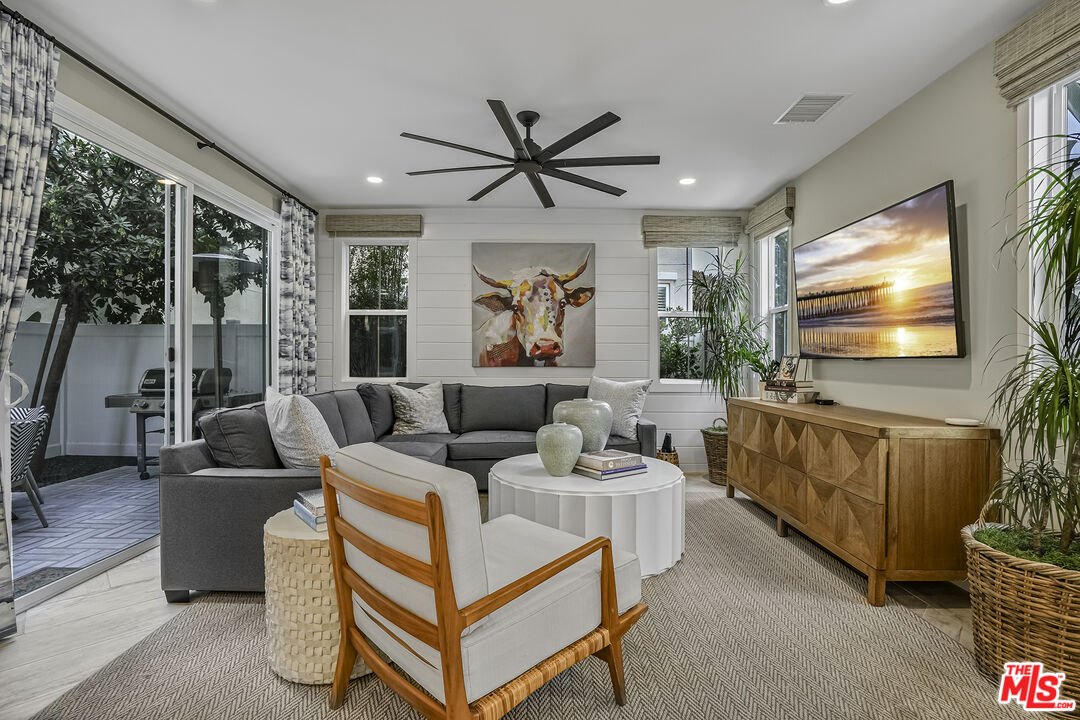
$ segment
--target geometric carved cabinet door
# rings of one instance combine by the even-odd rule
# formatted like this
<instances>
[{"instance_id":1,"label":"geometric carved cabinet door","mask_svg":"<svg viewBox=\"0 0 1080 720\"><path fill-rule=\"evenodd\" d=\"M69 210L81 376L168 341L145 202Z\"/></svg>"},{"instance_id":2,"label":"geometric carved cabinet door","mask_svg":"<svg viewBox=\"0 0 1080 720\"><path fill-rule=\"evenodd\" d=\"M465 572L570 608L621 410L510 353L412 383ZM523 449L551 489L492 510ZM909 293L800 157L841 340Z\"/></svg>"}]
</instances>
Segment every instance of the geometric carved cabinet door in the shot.
<instances>
[{"instance_id":1,"label":"geometric carved cabinet door","mask_svg":"<svg viewBox=\"0 0 1080 720\"><path fill-rule=\"evenodd\" d=\"M778 461L764 455L759 455L760 468L759 475L759 494L763 499L774 507L780 507L784 492L784 468Z\"/></svg>"},{"instance_id":2,"label":"geometric carved cabinet door","mask_svg":"<svg viewBox=\"0 0 1080 720\"><path fill-rule=\"evenodd\" d=\"M740 439L741 444L748 450L760 453L759 428L761 412L747 408L741 408L739 413Z\"/></svg>"},{"instance_id":3,"label":"geometric carved cabinet door","mask_svg":"<svg viewBox=\"0 0 1080 720\"><path fill-rule=\"evenodd\" d=\"M759 423L759 435L760 451L763 456L777 460L782 459L780 450L783 418L778 415L770 413L762 413Z\"/></svg>"},{"instance_id":4,"label":"geometric carved cabinet door","mask_svg":"<svg viewBox=\"0 0 1080 720\"><path fill-rule=\"evenodd\" d=\"M885 477L885 469L887 450L886 441L870 436L844 431L839 434L837 445L837 485L862 497L877 503L884 503Z\"/></svg>"},{"instance_id":5,"label":"geometric carved cabinet door","mask_svg":"<svg viewBox=\"0 0 1080 720\"><path fill-rule=\"evenodd\" d=\"M834 542L839 546L857 558L875 567L881 567L884 555L885 506L838 489L833 498L835 510Z\"/></svg>"},{"instance_id":6,"label":"geometric carved cabinet door","mask_svg":"<svg viewBox=\"0 0 1080 720\"><path fill-rule=\"evenodd\" d=\"M745 484L747 466L746 455L746 450L740 445L731 441L729 437L728 475L730 479L738 483Z\"/></svg>"},{"instance_id":7,"label":"geometric carved cabinet door","mask_svg":"<svg viewBox=\"0 0 1080 720\"><path fill-rule=\"evenodd\" d=\"M742 444L742 424L741 419L742 409L736 406L729 406L727 409L727 424L729 431L729 435L728 439L729 443Z\"/></svg>"},{"instance_id":8,"label":"geometric carved cabinet door","mask_svg":"<svg viewBox=\"0 0 1080 720\"><path fill-rule=\"evenodd\" d=\"M753 493L760 493L760 460L761 456L757 453L743 447L743 462L745 466L744 486Z\"/></svg>"},{"instance_id":9,"label":"geometric carved cabinet door","mask_svg":"<svg viewBox=\"0 0 1080 720\"><path fill-rule=\"evenodd\" d=\"M805 443L802 436L809 430L806 422L782 416L779 428L779 439L780 461L784 464L801 472L806 472L805 459Z\"/></svg>"},{"instance_id":10,"label":"geometric carved cabinet door","mask_svg":"<svg viewBox=\"0 0 1080 720\"><path fill-rule=\"evenodd\" d=\"M837 472L837 445L840 431L823 425L809 424L802 435L803 455L805 466L805 472L812 476L831 483L836 482Z\"/></svg>"}]
</instances>

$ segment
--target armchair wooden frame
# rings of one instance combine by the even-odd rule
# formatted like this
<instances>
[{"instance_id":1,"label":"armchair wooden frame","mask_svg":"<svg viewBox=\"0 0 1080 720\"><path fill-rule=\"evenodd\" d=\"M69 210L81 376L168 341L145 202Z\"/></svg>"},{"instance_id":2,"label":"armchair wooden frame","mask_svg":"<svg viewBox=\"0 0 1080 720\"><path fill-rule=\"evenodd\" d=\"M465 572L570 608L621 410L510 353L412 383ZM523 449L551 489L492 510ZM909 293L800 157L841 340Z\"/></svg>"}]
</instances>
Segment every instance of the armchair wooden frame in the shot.
<instances>
[{"instance_id":1,"label":"armchair wooden frame","mask_svg":"<svg viewBox=\"0 0 1080 720\"><path fill-rule=\"evenodd\" d=\"M622 637L648 609L643 602L618 615L612 545L608 538L596 538L514 582L460 609L455 599L441 501L435 492L428 493L424 502L380 490L332 469L328 457L320 458L331 552L342 633L330 702L331 709L341 707L357 654L381 680L428 720L497 720L561 671L594 654L608 664L617 704L625 705L626 699L622 652ZM467 700L462 661L461 636L463 630L597 551L601 551L601 623L594 631L499 688L469 704ZM355 624L351 592L392 623L440 653L446 704L437 701L384 661ZM368 537L340 516L336 491L376 510L428 528L431 563L419 560ZM393 571L433 589L437 620L435 624L404 608L376 590L347 565L344 549L345 539L358 550ZM405 643L384 627L399 643Z\"/></svg>"}]
</instances>

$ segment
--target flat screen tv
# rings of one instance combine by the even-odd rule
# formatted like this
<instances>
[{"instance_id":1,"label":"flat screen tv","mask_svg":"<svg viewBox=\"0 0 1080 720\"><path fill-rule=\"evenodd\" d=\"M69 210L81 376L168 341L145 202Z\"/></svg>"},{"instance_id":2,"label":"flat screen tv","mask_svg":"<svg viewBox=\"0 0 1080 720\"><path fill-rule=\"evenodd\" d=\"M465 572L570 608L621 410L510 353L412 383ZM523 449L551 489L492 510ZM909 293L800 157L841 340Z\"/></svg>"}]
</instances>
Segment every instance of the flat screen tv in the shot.
<instances>
[{"instance_id":1,"label":"flat screen tv","mask_svg":"<svg viewBox=\"0 0 1080 720\"><path fill-rule=\"evenodd\" d=\"M890 358L964 357L965 351L960 298L954 194L951 180L793 249L797 322L802 357L863 359Z\"/></svg>"}]
</instances>

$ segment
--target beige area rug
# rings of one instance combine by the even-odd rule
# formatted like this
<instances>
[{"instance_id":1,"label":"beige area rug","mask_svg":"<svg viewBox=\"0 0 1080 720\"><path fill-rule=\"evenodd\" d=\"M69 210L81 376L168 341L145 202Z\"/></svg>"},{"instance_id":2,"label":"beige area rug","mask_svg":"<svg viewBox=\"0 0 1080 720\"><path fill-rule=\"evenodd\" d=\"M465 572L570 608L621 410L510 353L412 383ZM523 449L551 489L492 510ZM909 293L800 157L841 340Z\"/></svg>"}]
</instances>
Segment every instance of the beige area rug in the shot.
<instances>
[{"instance_id":1,"label":"beige area rug","mask_svg":"<svg viewBox=\"0 0 1080 720\"><path fill-rule=\"evenodd\" d=\"M887 719L961 720L1027 716L1014 706L1004 708L995 703L995 685L978 675L970 653L907 609L891 601L881 609L866 605L864 578L799 535L778 539L773 518L746 500L724 498L722 490L697 482L688 487L686 549L683 560L669 571L644 582L644 596L651 609L625 639L629 704L621 709L614 704L606 665L591 658L563 673L507 716L513 719L711 720L722 719L878 720ZM376 720L420 717L371 675L352 682L343 711L328 710L328 688L297 685L278 678L267 667L261 595L208 595L36 715L37 720L265 720L278 718Z\"/></svg>"}]
</instances>

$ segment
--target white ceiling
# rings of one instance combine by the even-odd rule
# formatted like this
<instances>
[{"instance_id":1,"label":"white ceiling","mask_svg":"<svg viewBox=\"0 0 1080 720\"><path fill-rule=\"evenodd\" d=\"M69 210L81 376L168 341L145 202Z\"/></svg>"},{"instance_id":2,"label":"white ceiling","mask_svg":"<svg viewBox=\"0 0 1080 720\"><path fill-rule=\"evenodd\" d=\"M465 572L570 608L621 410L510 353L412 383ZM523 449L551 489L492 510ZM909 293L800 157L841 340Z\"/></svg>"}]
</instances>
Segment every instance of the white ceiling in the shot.
<instances>
[{"instance_id":1,"label":"white ceiling","mask_svg":"<svg viewBox=\"0 0 1080 720\"><path fill-rule=\"evenodd\" d=\"M560 207L623 208L737 208L750 206L798 175L1031 12L1042 0L859 0L832 8L817 0L321 0L306 2L267 0L7 0L11 6L314 205L325 207L459 206L501 170L407 178L405 171L495 162L482 157L397 137L403 130L504 153L509 147L484 100L503 99L512 113L531 108L543 114L534 136L543 146L610 109L623 120L563 155L661 154L661 166L584 170L580 173L628 189L620 199L549 178L547 186ZM773 122L800 94L850 92L854 94L812 127L774 126ZM483 206L536 207L538 202L521 176L484 198ZM380 186L365 182L368 174L386 178ZM694 186L677 184L685 175L698 178Z\"/></svg>"}]
</instances>

